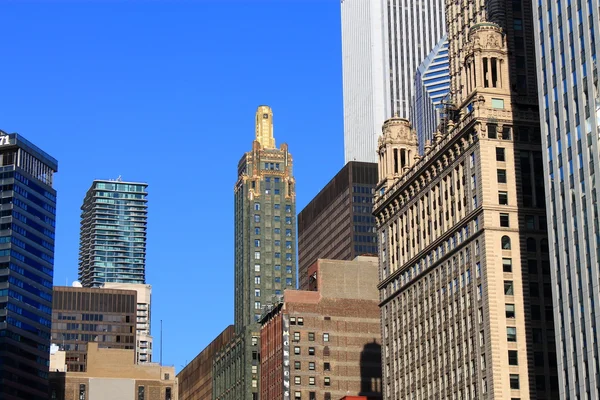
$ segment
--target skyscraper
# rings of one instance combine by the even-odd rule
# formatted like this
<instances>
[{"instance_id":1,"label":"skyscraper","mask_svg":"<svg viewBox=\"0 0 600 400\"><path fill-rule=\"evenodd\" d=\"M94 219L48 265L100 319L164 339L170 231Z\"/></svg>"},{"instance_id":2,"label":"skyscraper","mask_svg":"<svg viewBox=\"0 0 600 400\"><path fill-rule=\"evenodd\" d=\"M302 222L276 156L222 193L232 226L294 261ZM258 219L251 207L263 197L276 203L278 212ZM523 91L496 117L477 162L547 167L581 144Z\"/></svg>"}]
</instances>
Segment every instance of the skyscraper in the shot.
<instances>
[{"instance_id":1,"label":"skyscraper","mask_svg":"<svg viewBox=\"0 0 600 400\"><path fill-rule=\"evenodd\" d=\"M48 370L51 326L56 200L56 192L53 188L53 176L57 169L57 161L21 136L15 133L10 134L0 131L0 352L0 398L4 400L15 400L19 399L44 400L48 398Z\"/></svg>"},{"instance_id":2,"label":"skyscraper","mask_svg":"<svg viewBox=\"0 0 600 400\"><path fill-rule=\"evenodd\" d=\"M365 254L377 255L377 238L374 218L372 214L373 195L377 181L377 164L350 161L335 176L310 202L298 215L298 246L299 284L301 290L307 290L310 279L307 269L319 259L352 260L357 256Z\"/></svg>"},{"instance_id":3,"label":"skyscraper","mask_svg":"<svg viewBox=\"0 0 600 400\"><path fill-rule=\"evenodd\" d=\"M235 186L235 219L234 236L235 258L234 262L235 285L234 312L236 337L233 343L216 356L213 391L217 400L256 400L259 395L259 319L265 305L277 303L285 288L296 288L296 235L295 186L292 157L286 144L276 147L273 131L273 113L269 106L259 106L256 114L255 137L251 151L244 154L238 164L238 179Z\"/></svg>"},{"instance_id":4,"label":"skyscraper","mask_svg":"<svg viewBox=\"0 0 600 400\"><path fill-rule=\"evenodd\" d=\"M418 68L415 77L415 91L413 99L413 104L411 112L419 144L419 154L423 154L426 141L432 139L444 113L445 102L447 102L450 88L450 82L448 58L448 41L446 35L443 37L425 59Z\"/></svg>"},{"instance_id":5,"label":"skyscraper","mask_svg":"<svg viewBox=\"0 0 600 400\"><path fill-rule=\"evenodd\" d=\"M600 149L598 140L600 133L600 92L597 56L600 52L600 22L599 16L600 4L599 0L577 1L564 1L538 2L533 9L535 36L538 63L539 101L545 112L540 115L544 161L543 166L546 190L550 255L558 358L559 383L561 399L600 399L599 325L600 317L596 307L600 302L600 289L598 285L598 266L600 262L600 246L599 205L597 201L597 189L600 185L600 176L594 172L600 167Z\"/></svg>"},{"instance_id":6,"label":"skyscraper","mask_svg":"<svg viewBox=\"0 0 600 400\"><path fill-rule=\"evenodd\" d=\"M341 0L342 33L342 50L344 113L344 137L345 161L377 162L377 139L384 121L395 114L408 118L413 94L414 76L417 68L445 33L444 8L444 0Z\"/></svg>"},{"instance_id":7,"label":"skyscraper","mask_svg":"<svg viewBox=\"0 0 600 400\"><path fill-rule=\"evenodd\" d=\"M376 193L375 210L380 238L380 285L383 336L382 343L385 400L397 400L409 397L483 399L558 399L551 288L542 165L535 83L535 62L531 31L531 3L527 1L488 0L474 4L467 0L447 0L447 12L452 103L458 112L447 122L447 130L437 133L423 156L416 155L416 135L408 120L394 117L386 122L380 142L380 183Z\"/></svg>"},{"instance_id":8,"label":"skyscraper","mask_svg":"<svg viewBox=\"0 0 600 400\"><path fill-rule=\"evenodd\" d=\"M114 181L108 180L95 180L87 193L82 206L80 237L79 268L79 279L84 287L98 287L107 282L145 284L146 229L147 223L147 183L123 182L120 178Z\"/></svg>"}]
</instances>

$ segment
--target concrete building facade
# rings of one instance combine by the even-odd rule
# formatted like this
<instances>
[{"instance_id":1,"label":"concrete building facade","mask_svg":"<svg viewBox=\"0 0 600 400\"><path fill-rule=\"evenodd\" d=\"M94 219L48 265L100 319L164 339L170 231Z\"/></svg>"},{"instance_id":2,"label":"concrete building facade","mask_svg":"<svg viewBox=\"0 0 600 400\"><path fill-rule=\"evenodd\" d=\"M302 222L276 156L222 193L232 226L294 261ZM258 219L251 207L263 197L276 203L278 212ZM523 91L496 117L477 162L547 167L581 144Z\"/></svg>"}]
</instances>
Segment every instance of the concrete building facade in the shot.
<instances>
[{"instance_id":1,"label":"concrete building facade","mask_svg":"<svg viewBox=\"0 0 600 400\"><path fill-rule=\"evenodd\" d=\"M135 349L136 337L136 304L137 292L129 290L55 286L53 290L52 329L52 343L56 345L66 353L66 363L68 372L85 372L87 367L87 356L89 342L95 342L100 348Z\"/></svg>"},{"instance_id":2,"label":"concrete building facade","mask_svg":"<svg viewBox=\"0 0 600 400\"><path fill-rule=\"evenodd\" d=\"M213 400L213 366L215 354L220 351L234 338L235 332L234 326L230 325L222 332L187 365L177 374L178 384L179 400Z\"/></svg>"},{"instance_id":3,"label":"concrete building facade","mask_svg":"<svg viewBox=\"0 0 600 400\"><path fill-rule=\"evenodd\" d=\"M147 184L136 182L123 182L120 177L116 180L95 180L86 195L82 206L80 234L79 269L79 279L84 287L98 287L107 282L145 284L146 229L147 225Z\"/></svg>"},{"instance_id":4,"label":"concrete building facade","mask_svg":"<svg viewBox=\"0 0 600 400\"><path fill-rule=\"evenodd\" d=\"M153 338L151 335L151 295L152 289L151 285L145 284L118 283L110 282L104 283L102 287L107 289L114 288L112 289L134 290L137 294L136 330L136 362L141 363L152 362L153 346Z\"/></svg>"},{"instance_id":5,"label":"concrete building facade","mask_svg":"<svg viewBox=\"0 0 600 400\"><path fill-rule=\"evenodd\" d=\"M92 342L88 346L88 366L86 372L50 372L50 388L49 399L57 400L178 400L177 381L174 367L148 363L140 365L135 363L135 350L99 348L98 343ZM52 366L54 371L59 366Z\"/></svg>"},{"instance_id":6,"label":"concrete building facade","mask_svg":"<svg viewBox=\"0 0 600 400\"><path fill-rule=\"evenodd\" d=\"M309 284L308 268L319 259L353 260L357 256L365 254L377 254L377 237L372 209L374 192L378 180L377 173L377 164L350 161L346 164L326 186L322 189L298 215L298 243L299 283L300 289L305 290Z\"/></svg>"},{"instance_id":7,"label":"concrete building facade","mask_svg":"<svg viewBox=\"0 0 600 400\"><path fill-rule=\"evenodd\" d=\"M0 327L0 399L7 400L27 399L40 400L47 398L48 384L48 366L50 341L56 207L56 192L53 186L53 177L57 169L57 161L17 133L10 134L0 131Z\"/></svg>"},{"instance_id":8,"label":"concrete building facade","mask_svg":"<svg viewBox=\"0 0 600 400\"><path fill-rule=\"evenodd\" d=\"M414 79L417 68L442 37L446 28L444 18L444 0L413 1L409 0L341 0L343 90L344 112L344 139L345 161L376 162L377 138L386 119L396 114L402 117L408 117L412 100Z\"/></svg>"},{"instance_id":9,"label":"concrete building facade","mask_svg":"<svg viewBox=\"0 0 600 400\"><path fill-rule=\"evenodd\" d=\"M380 327L378 303L379 299L376 286L378 265L376 257L358 257L352 261L330 260L318 260L314 266L316 278L314 291L286 290L283 301L266 312L261 321L260 342L261 399L278 400L297 399L314 400L319 399L334 400L346 395L364 395L374 399L381 399L381 362Z\"/></svg>"},{"instance_id":10,"label":"concrete building facade","mask_svg":"<svg viewBox=\"0 0 600 400\"><path fill-rule=\"evenodd\" d=\"M529 96L530 86L514 87L512 78L519 74L517 58L529 50L511 49L523 34L511 37L516 10L524 15L529 4L517 1L508 3L496 1L482 2L482 7L473 7L471 3L448 1L446 10L450 53L450 72L457 118L448 122L448 132L435 134L433 143L426 143L424 156L418 155L416 134L407 120L395 117L386 122L380 142L380 182L376 194L375 209L380 239L380 279L384 399L397 400L409 397L483 399L554 399L558 397L552 306L545 221L542 170L535 99ZM505 32L502 28L510 19L512 27Z\"/></svg>"},{"instance_id":11,"label":"concrete building facade","mask_svg":"<svg viewBox=\"0 0 600 400\"><path fill-rule=\"evenodd\" d=\"M536 50L538 63L539 101L545 112L540 115L544 173L546 190L550 257L551 264L558 359L559 383L561 399L600 399L600 347L597 329L600 324L600 313L596 312L596 304L600 304L600 292L598 266L600 262L600 242L599 205L597 201L597 189L600 185L599 177L595 170L600 164L600 149L598 139L600 132L600 91L597 56L600 52L600 42L594 39L600 37L600 1L594 0L582 2L540 2L533 8Z\"/></svg>"}]
</instances>

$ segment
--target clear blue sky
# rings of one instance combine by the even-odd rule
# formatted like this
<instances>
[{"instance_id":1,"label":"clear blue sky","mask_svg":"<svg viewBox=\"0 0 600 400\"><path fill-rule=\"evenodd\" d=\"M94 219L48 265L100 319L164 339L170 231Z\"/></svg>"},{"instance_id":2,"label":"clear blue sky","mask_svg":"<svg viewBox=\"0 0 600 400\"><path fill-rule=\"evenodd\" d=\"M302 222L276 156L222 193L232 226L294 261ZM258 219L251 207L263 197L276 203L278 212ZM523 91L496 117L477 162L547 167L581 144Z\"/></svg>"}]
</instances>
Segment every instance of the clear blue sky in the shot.
<instances>
[{"instance_id":1,"label":"clear blue sky","mask_svg":"<svg viewBox=\"0 0 600 400\"><path fill-rule=\"evenodd\" d=\"M0 109L0 129L21 134L60 161L55 185L58 192L57 231L54 284L63 285L77 279L80 204L93 179L113 179L121 175L124 179L149 183L149 224L146 274L148 283L153 285L152 329L155 339L155 357L157 361L160 320L164 323L164 362L180 369L233 320L233 193L237 164L242 154L250 149L254 134L254 115L257 105L266 104L273 108L277 144L287 142L294 157L297 186L297 207L299 212L343 165L343 140L340 17L340 0L86 1L3 1L0 7L2 22Z\"/></svg>"}]
</instances>

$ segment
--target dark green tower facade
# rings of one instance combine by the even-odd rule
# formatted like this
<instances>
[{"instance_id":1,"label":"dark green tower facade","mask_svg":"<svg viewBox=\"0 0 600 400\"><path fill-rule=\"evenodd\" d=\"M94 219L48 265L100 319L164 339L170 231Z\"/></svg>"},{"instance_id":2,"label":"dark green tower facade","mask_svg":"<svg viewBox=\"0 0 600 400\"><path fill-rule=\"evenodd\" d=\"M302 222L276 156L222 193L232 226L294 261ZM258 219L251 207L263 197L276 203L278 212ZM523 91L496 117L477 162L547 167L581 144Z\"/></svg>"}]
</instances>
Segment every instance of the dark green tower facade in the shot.
<instances>
[{"instance_id":1,"label":"dark green tower facade","mask_svg":"<svg viewBox=\"0 0 600 400\"><path fill-rule=\"evenodd\" d=\"M259 326L257 322L266 306L277 303L286 288L296 289L296 235L295 182L293 177L292 158L285 143L276 148L273 135L272 112L268 106L259 106L256 116L256 137L251 151L244 154L238 165L238 179L235 186L235 326L238 339L215 360L214 399L254 400L259 398L260 360Z\"/></svg>"}]
</instances>

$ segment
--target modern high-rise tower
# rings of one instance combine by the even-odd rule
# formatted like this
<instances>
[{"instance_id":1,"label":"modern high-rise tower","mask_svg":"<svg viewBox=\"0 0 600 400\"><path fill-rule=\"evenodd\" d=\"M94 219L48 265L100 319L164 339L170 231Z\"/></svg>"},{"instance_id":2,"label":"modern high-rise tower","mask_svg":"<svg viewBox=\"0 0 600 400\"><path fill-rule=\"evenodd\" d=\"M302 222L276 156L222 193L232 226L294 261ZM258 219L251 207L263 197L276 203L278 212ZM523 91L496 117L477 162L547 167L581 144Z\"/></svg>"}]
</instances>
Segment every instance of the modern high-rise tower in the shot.
<instances>
[{"instance_id":1,"label":"modern high-rise tower","mask_svg":"<svg viewBox=\"0 0 600 400\"><path fill-rule=\"evenodd\" d=\"M415 76L415 90L411 112L412 119L416 131L419 144L419 154L423 154L426 141L431 141L436 131L441 120L444 116L444 112L449 95L450 82L448 58L448 41L446 36L444 36L419 67Z\"/></svg>"},{"instance_id":2,"label":"modern high-rise tower","mask_svg":"<svg viewBox=\"0 0 600 400\"><path fill-rule=\"evenodd\" d=\"M145 283L146 230L147 224L147 184L134 182L123 182L120 178L116 180L95 180L87 193L82 206L80 237L79 268L79 279L84 287L99 287L108 282L141 284Z\"/></svg>"},{"instance_id":3,"label":"modern high-rise tower","mask_svg":"<svg viewBox=\"0 0 600 400\"><path fill-rule=\"evenodd\" d=\"M238 165L238 177L235 187L235 225L234 229L235 265L235 285L234 312L236 336L233 342L217 355L214 365L214 399L219 400L257 400L259 395L260 337L258 320L266 306L278 303L285 288L296 289L296 230L295 185L292 157L286 144L276 147L273 131L273 113L269 106L259 106L256 115L256 134L251 151L244 154Z\"/></svg>"},{"instance_id":4,"label":"modern high-rise tower","mask_svg":"<svg viewBox=\"0 0 600 400\"><path fill-rule=\"evenodd\" d=\"M544 162L543 166L546 190L550 255L558 361L559 383L561 399L600 399L600 346L599 341L600 313L596 311L600 301L599 273L600 257L600 207L596 193L600 185L600 176L595 172L600 166L600 91L597 56L600 52L600 2L600 0L574 1L540 1L533 7L535 36L538 63L539 101L545 112L540 114Z\"/></svg>"},{"instance_id":5,"label":"modern high-rise tower","mask_svg":"<svg viewBox=\"0 0 600 400\"><path fill-rule=\"evenodd\" d=\"M444 0L341 0L342 31L342 49L344 116L344 137L345 161L377 162L377 141L383 122L394 114L408 118L413 95L414 79L417 68L443 36L446 29L444 17Z\"/></svg>"},{"instance_id":6,"label":"modern high-rise tower","mask_svg":"<svg viewBox=\"0 0 600 400\"><path fill-rule=\"evenodd\" d=\"M56 192L53 188L53 176L57 169L57 161L21 136L15 133L9 134L0 130L0 400L44 400L48 398L48 373L51 327L56 201Z\"/></svg>"}]
</instances>

